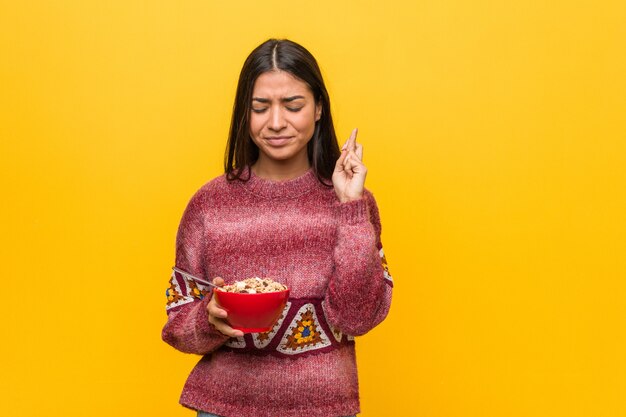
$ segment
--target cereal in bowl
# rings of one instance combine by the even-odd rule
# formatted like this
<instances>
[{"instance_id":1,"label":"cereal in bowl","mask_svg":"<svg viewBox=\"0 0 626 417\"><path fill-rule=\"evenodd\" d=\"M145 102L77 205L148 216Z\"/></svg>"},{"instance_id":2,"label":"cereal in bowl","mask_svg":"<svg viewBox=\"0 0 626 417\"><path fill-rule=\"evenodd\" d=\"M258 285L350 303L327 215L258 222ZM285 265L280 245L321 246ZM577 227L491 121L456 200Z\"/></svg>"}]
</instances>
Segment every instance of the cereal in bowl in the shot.
<instances>
[{"instance_id":1,"label":"cereal in bowl","mask_svg":"<svg viewBox=\"0 0 626 417\"><path fill-rule=\"evenodd\" d=\"M265 293L283 291L287 289L287 287L269 278L252 277L241 281L238 281L233 284L223 286L221 290L228 292L253 294L260 293Z\"/></svg>"}]
</instances>

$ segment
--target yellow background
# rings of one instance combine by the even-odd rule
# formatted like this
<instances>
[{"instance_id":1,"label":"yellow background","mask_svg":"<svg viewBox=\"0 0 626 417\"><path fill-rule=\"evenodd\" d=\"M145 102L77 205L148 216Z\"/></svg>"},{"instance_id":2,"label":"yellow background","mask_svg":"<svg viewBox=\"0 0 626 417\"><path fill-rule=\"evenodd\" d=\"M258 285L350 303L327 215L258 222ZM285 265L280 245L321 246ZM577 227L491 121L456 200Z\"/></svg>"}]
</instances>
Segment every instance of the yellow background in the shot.
<instances>
[{"instance_id":1,"label":"yellow background","mask_svg":"<svg viewBox=\"0 0 626 417\"><path fill-rule=\"evenodd\" d=\"M383 241L397 287L389 320L358 341L363 417L626 416L626 219L626 121L626 4L623 0L542 2L466 0L418 1L219 2L215 1L1 1L0 6L0 112L2 211L2 337L0 345L0 413L4 416L193 416L176 403L184 381L197 358L177 352L159 339L165 318L164 293L173 261L175 232L186 202L197 188L220 172L237 76L247 54L267 37L288 37L306 46L319 59L331 94L338 133L342 140L358 125L369 171L367 185L377 197L383 220Z\"/></svg>"}]
</instances>

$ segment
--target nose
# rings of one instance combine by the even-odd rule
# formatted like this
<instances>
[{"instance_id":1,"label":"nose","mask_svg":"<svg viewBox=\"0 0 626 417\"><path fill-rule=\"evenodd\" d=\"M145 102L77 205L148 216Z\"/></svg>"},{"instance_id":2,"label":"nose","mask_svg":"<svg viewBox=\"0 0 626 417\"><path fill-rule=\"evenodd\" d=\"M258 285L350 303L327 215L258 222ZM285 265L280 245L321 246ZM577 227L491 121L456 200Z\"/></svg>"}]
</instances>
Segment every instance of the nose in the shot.
<instances>
[{"instance_id":1,"label":"nose","mask_svg":"<svg viewBox=\"0 0 626 417\"><path fill-rule=\"evenodd\" d=\"M273 108L270 112L270 117L268 123L268 128L273 131L279 131L286 127L287 123L283 113L281 109L277 108Z\"/></svg>"}]
</instances>

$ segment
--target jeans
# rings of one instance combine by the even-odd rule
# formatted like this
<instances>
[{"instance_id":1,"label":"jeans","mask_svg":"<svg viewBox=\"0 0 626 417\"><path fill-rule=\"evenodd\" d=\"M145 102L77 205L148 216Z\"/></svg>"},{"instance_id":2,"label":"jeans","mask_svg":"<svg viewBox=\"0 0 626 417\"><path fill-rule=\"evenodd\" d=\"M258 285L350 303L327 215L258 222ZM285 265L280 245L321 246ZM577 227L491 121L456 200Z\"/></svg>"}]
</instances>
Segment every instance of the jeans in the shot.
<instances>
[{"instance_id":1,"label":"jeans","mask_svg":"<svg viewBox=\"0 0 626 417\"><path fill-rule=\"evenodd\" d=\"M221 417L214 414L204 412L200 411L198 411L198 413L197 417ZM351 417L357 417L355 416L348 416Z\"/></svg>"}]
</instances>

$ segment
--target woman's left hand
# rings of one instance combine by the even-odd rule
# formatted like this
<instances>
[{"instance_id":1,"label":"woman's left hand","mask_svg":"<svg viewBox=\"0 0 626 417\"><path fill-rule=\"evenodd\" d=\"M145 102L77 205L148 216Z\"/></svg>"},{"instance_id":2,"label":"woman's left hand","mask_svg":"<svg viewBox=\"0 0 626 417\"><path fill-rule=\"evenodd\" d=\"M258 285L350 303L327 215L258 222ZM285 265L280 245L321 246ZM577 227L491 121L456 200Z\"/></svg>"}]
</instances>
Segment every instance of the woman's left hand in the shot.
<instances>
[{"instance_id":1,"label":"woman's left hand","mask_svg":"<svg viewBox=\"0 0 626 417\"><path fill-rule=\"evenodd\" d=\"M363 151L362 145L356 143L356 137L359 130L355 128L347 141L343 147L341 155L336 164L332 177L333 186L339 201L343 203L359 199L363 197L364 184L367 172L367 167L362 163Z\"/></svg>"}]
</instances>

